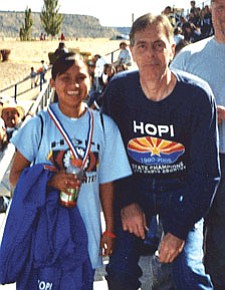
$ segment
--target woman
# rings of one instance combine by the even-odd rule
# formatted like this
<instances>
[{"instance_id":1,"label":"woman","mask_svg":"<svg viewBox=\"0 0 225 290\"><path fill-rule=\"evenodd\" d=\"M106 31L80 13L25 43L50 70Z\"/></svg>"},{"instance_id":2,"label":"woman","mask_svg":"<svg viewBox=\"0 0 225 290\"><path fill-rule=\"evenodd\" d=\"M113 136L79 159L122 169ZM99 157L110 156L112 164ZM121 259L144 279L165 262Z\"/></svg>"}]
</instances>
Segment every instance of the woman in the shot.
<instances>
[{"instance_id":1,"label":"woman","mask_svg":"<svg viewBox=\"0 0 225 290\"><path fill-rule=\"evenodd\" d=\"M88 108L83 101L87 96L90 86L90 81L87 67L79 55L68 53L57 59L52 68L52 76L50 82L58 97L58 102L50 105L47 111L40 112L41 118L37 116L31 119L27 123L15 136L12 140L17 149L16 155L10 173L10 181L12 185L16 186L22 171L33 163L37 164L44 163L54 167L56 171L48 182L48 186L68 194L71 189L76 190L80 187L77 204L88 235L88 250L93 270L101 266L101 255L110 255L113 249L114 230L113 217L113 180L129 176L131 172L118 128L110 118ZM80 167L84 174L83 181L79 181L76 175L65 172L71 163ZM101 228L100 217L101 205L105 219L105 231L100 238Z\"/></svg>"}]
</instances>

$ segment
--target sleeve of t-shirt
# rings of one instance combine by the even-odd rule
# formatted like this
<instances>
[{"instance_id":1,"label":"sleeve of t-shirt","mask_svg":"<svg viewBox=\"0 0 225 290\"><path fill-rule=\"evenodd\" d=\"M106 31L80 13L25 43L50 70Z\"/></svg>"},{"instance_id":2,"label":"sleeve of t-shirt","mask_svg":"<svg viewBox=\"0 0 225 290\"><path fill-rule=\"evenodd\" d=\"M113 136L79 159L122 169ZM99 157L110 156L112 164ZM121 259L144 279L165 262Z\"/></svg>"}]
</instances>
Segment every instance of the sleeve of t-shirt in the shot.
<instances>
[{"instance_id":1,"label":"sleeve of t-shirt","mask_svg":"<svg viewBox=\"0 0 225 290\"><path fill-rule=\"evenodd\" d=\"M35 158L37 154L38 150L38 146L40 141L41 135L41 122L39 117L35 116L30 119L24 126L20 128L10 141L16 148L28 161L32 162Z\"/></svg>"},{"instance_id":2,"label":"sleeve of t-shirt","mask_svg":"<svg viewBox=\"0 0 225 290\"><path fill-rule=\"evenodd\" d=\"M99 169L100 174L99 178L100 183L105 183L117 180L128 176L132 174L132 173L127 156L121 136L118 128L114 121L109 117L103 114L104 130L104 149L101 154L100 167L100 171Z\"/></svg>"},{"instance_id":3,"label":"sleeve of t-shirt","mask_svg":"<svg viewBox=\"0 0 225 290\"><path fill-rule=\"evenodd\" d=\"M176 69L185 71L186 69L186 61L188 54L188 52L183 49L182 51L181 51L175 56L170 65L170 68L171 70Z\"/></svg>"}]
</instances>

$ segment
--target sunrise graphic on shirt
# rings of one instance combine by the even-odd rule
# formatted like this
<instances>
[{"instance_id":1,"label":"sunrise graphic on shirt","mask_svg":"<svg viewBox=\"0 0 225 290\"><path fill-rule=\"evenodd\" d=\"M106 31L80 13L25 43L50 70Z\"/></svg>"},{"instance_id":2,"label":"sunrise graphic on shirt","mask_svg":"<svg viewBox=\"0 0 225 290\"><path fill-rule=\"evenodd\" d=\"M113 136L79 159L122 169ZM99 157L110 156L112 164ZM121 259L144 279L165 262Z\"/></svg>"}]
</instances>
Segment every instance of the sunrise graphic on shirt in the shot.
<instances>
[{"instance_id":1,"label":"sunrise graphic on shirt","mask_svg":"<svg viewBox=\"0 0 225 290\"><path fill-rule=\"evenodd\" d=\"M152 165L157 164L170 164L176 162L179 157L184 154L185 150L184 146L180 143L177 143L173 141L148 136L146 137L142 137L133 139L129 141L127 148L129 156L133 158L136 161L142 164Z\"/></svg>"}]
</instances>

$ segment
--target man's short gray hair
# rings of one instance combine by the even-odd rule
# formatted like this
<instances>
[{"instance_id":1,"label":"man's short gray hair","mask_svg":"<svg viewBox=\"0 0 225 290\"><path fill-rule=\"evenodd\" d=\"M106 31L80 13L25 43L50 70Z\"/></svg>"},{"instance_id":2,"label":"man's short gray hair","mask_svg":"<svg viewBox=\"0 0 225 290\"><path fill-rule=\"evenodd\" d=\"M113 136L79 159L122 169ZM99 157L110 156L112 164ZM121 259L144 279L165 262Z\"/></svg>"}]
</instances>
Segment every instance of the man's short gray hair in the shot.
<instances>
[{"instance_id":1,"label":"man's short gray hair","mask_svg":"<svg viewBox=\"0 0 225 290\"><path fill-rule=\"evenodd\" d=\"M155 24L162 24L164 28L166 37L167 37L170 42L173 42L174 36L173 32L173 28L167 16L162 14L158 15L154 15L150 13L143 15L136 19L133 24L131 28L130 35L129 33L130 39L130 45L133 46L134 44L134 37L135 33L146 29L147 27L152 25Z\"/></svg>"}]
</instances>

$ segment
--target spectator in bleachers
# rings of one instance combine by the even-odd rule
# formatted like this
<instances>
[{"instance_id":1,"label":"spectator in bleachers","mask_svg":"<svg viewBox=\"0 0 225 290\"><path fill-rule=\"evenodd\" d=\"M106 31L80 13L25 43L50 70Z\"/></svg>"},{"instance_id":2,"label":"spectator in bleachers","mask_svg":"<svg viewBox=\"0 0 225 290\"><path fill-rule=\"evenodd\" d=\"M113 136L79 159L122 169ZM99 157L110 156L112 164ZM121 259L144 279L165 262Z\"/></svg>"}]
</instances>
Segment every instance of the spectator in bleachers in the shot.
<instances>
[{"instance_id":1,"label":"spectator in bleachers","mask_svg":"<svg viewBox=\"0 0 225 290\"><path fill-rule=\"evenodd\" d=\"M184 35L182 33L182 29L180 27L176 27L175 29L174 27L174 40L176 45L183 40L184 40Z\"/></svg>"},{"instance_id":2,"label":"spectator in bleachers","mask_svg":"<svg viewBox=\"0 0 225 290\"><path fill-rule=\"evenodd\" d=\"M25 109L24 111L23 107L19 106L15 103L11 101L5 101L3 105L1 116L5 123L6 131L8 140L10 140L10 139L14 133L15 132L18 130L22 123L22 121L25 115Z\"/></svg>"},{"instance_id":3,"label":"spectator in bleachers","mask_svg":"<svg viewBox=\"0 0 225 290\"><path fill-rule=\"evenodd\" d=\"M8 143L8 140L6 132L5 124L3 119L1 117L0 120L0 161L4 153L4 149L5 149ZM1 195L0 198L0 213L5 213L9 204L10 198L10 197ZM2 194L1 191L0 194Z\"/></svg>"},{"instance_id":4,"label":"spectator in bleachers","mask_svg":"<svg viewBox=\"0 0 225 290\"><path fill-rule=\"evenodd\" d=\"M41 66L37 71L38 76L37 80L38 78L40 79L40 83L44 83L48 80L45 79L45 75L48 69L48 67L44 60L41 60Z\"/></svg>"},{"instance_id":5,"label":"spectator in bleachers","mask_svg":"<svg viewBox=\"0 0 225 290\"><path fill-rule=\"evenodd\" d=\"M8 140L6 131L5 124L4 120L0 117L0 151L3 151L8 143Z\"/></svg>"},{"instance_id":6,"label":"spectator in bleachers","mask_svg":"<svg viewBox=\"0 0 225 290\"><path fill-rule=\"evenodd\" d=\"M116 74L116 70L114 65L110 63L105 63L104 66L103 72L100 78L99 77L99 82L101 85L101 92L97 92L96 90L93 91L92 89L89 93L88 107L95 108L94 104L96 101L101 99L101 96L106 88L111 78ZM99 106L101 102L100 100L99 104Z\"/></svg>"},{"instance_id":7,"label":"spectator in bleachers","mask_svg":"<svg viewBox=\"0 0 225 290\"><path fill-rule=\"evenodd\" d=\"M190 13L188 17L188 22L192 23L197 27L199 27L200 17L201 10L197 9L195 9L194 13Z\"/></svg>"},{"instance_id":8,"label":"spectator in bleachers","mask_svg":"<svg viewBox=\"0 0 225 290\"><path fill-rule=\"evenodd\" d=\"M122 72L123 71L128 70L128 66L124 64L119 64L121 65L116 65L115 67L116 69L116 73Z\"/></svg>"},{"instance_id":9,"label":"spectator in bleachers","mask_svg":"<svg viewBox=\"0 0 225 290\"><path fill-rule=\"evenodd\" d=\"M167 6L162 13L163 14L167 16L172 26L174 27L176 26L176 22L172 8L169 6Z\"/></svg>"},{"instance_id":10,"label":"spectator in bleachers","mask_svg":"<svg viewBox=\"0 0 225 290\"><path fill-rule=\"evenodd\" d=\"M117 61L116 61L115 65L120 64L126 64L127 66L131 66L132 64L132 58L131 53L128 46L126 42L121 42L119 45L120 50Z\"/></svg>"},{"instance_id":11,"label":"spectator in bleachers","mask_svg":"<svg viewBox=\"0 0 225 290\"><path fill-rule=\"evenodd\" d=\"M94 74L95 80L96 91L100 93L102 92L102 86L101 79L104 69L104 65L106 62L104 58L99 54L95 54L94 56L95 68Z\"/></svg>"},{"instance_id":12,"label":"spectator in bleachers","mask_svg":"<svg viewBox=\"0 0 225 290\"><path fill-rule=\"evenodd\" d=\"M104 72L104 67L106 63L104 58L100 55L99 54L95 54L93 60L88 62L87 64L88 66L88 70L91 81L91 86L88 95L88 106L91 107L96 99L100 96L103 90L104 85L103 76L107 77L106 76Z\"/></svg>"},{"instance_id":13,"label":"spectator in bleachers","mask_svg":"<svg viewBox=\"0 0 225 290\"><path fill-rule=\"evenodd\" d=\"M94 82L95 78L95 62L93 61L88 61L87 63L89 76L91 81L91 90L90 88L91 92L93 90L95 90L95 80Z\"/></svg>"},{"instance_id":14,"label":"spectator in bleachers","mask_svg":"<svg viewBox=\"0 0 225 290\"><path fill-rule=\"evenodd\" d=\"M63 33L61 33L60 40L63 41L65 40L65 37Z\"/></svg>"},{"instance_id":15,"label":"spectator in bleachers","mask_svg":"<svg viewBox=\"0 0 225 290\"><path fill-rule=\"evenodd\" d=\"M116 73L116 70L114 65L110 63L106 63L104 66L104 73L106 76L104 80L103 78L103 89L102 93L103 93L109 82Z\"/></svg>"},{"instance_id":16,"label":"spectator in bleachers","mask_svg":"<svg viewBox=\"0 0 225 290\"><path fill-rule=\"evenodd\" d=\"M185 40L190 43L196 42L197 41L201 39L201 33L199 29L192 23L188 22L184 23L183 25L184 33L183 31L184 36L184 40Z\"/></svg>"},{"instance_id":17,"label":"spectator in bleachers","mask_svg":"<svg viewBox=\"0 0 225 290\"><path fill-rule=\"evenodd\" d=\"M175 49L175 53L174 57L186 46L190 43L188 42L187 41L183 39L184 40L181 40L177 45L176 43Z\"/></svg>"},{"instance_id":18,"label":"spectator in bleachers","mask_svg":"<svg viewBox=\"0 0 225 290\"><path fill-rule=\"evenodd\" d=\"M4 102L3 99L4 99L1 95L0 97L0 117L1 115L1 114Z\"/></svg>"},{"instance_id":19,"label":"spectator in bleachers","mask_svg":"<svg viewBox=\"0 0 225 290\"><path fill-rule=\"evenodd\" d=\"M211 14L206 7L205 7L201 10L200 15L199 27L201 31L201 38L206 38L212 35L213 30L212 27L213 27L212 22Z\"/></svg>"},{"instance_id":20,"label":"spectator in bleachers","mask_svg":"<svg viewBox=\"0 0 225 290\"><path fill-rule=\"evenodd\" d=\"M190 13L194 13L196 10L196 1L190 1L191 9L190 8Z\"/></svg>"},{"instance_id":21,"label":"spectator in bleachers","mask_svg":"<svg viewBox=\"0 0 225 290\"><path fill-rule=\"evenodd\" d=\"M55 51L54 54L56 57L57 58L62 56L67 53L68 53L68 48L67 50L66 46L64 42L59 42L58 47Z\"/></svg>"},{"instance_id":22,"label":"spectator in bleachers","mask_svg":"<svg viewBox=\"0 0 225 290\"><path fill-rule=\"evenodd\" d=\"M34 69L34 67L31 67L30 75L31 83L31 89L37 86L37 73Z\"/></svg>"}]
</instances>

